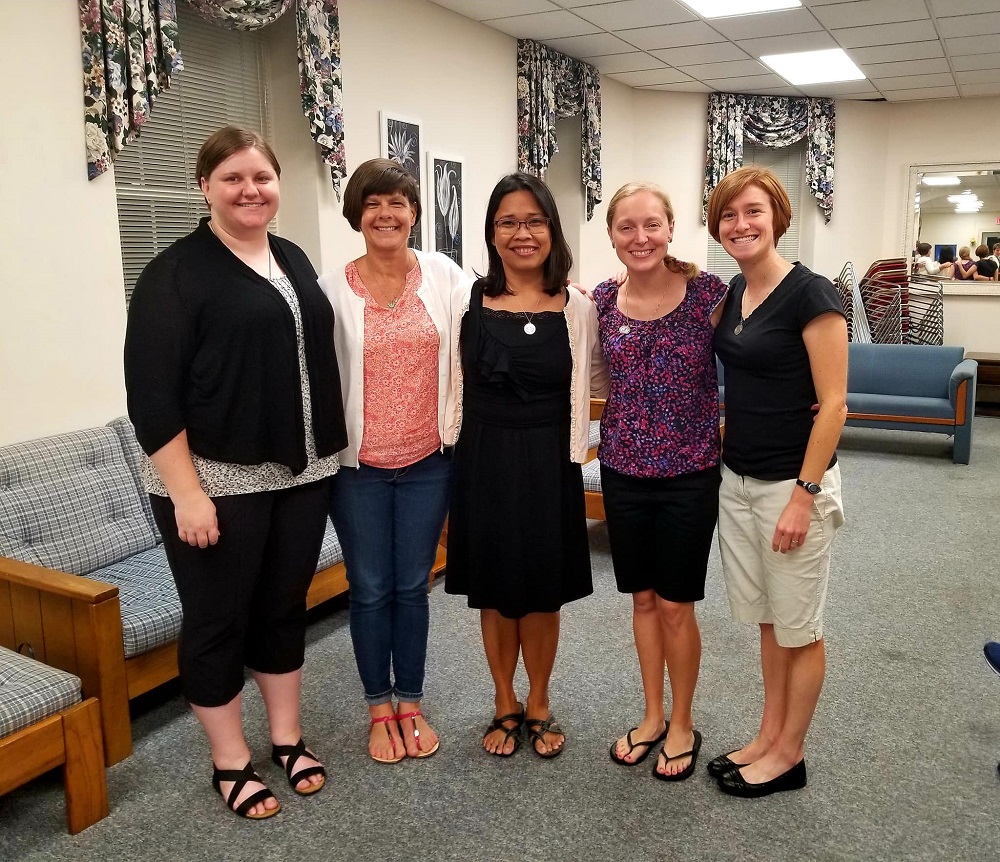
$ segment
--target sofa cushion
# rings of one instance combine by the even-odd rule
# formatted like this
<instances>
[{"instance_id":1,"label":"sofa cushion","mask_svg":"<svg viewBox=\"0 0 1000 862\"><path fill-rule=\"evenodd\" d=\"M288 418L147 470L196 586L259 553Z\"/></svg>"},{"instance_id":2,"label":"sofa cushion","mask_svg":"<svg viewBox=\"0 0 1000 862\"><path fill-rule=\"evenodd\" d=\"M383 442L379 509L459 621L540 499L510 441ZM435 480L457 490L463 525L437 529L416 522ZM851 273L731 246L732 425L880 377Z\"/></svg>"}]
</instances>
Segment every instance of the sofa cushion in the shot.
<instances>
[{"instance_id":1,"label":"sofa cushion","mask_svg":"<svg viewBox=\"0 0 1000 862\"><path fill-rule=\"evenodd\" d=\"M81 680L68 672L57 669L0 646L0 738L10 735L81 701Z\"/></svg>"},{"instance_id":2,"label":"sofa cushion","mask_svg":"<svg viewBox=\"0 0 1000 862\"><path fill-rule=\"evenodd\" d=\"M125 657L130 658L172 641L178 637L182 619L181 604L162 544L124 560L91 573L94 579L118 586L121 608Z\"/></svg>"},{"instance_id":3,"label":"sofa cushion","mask_svg":"<svg viewBox=\"0 0 1000 862\"><path fill-rule=\"evenodd\" d=\"M161 542L162 538L155 522L149 497L145 490L142 480L141 471L142 459L146 457L135 436L134 427L128 417L123 416L107 423L118 435L128 467L133 476L142 506L156 541Z\"/></svg>"},{"instance_id":4,"label":"sofa cushion","mask_svg":"<svg viewBox=\"0 0 1000 862\"><path fill-rule=\"evenodd\" d=\"M848 412L852 413L873 414L926 418L942 418L954 421L955 413L948 398L936 398L849 392L847 399Z\"/></svg>"},{"instance_id":5,"label":"sofa cushion","mask_svg":"<svg viewBox=\"0 0 1000 862\"><path fill-rule=\"evenodd\" d=\"M321 571L343 561L344 557L340 542L338 537L329 518L327 518L326 529L317 565L317 571Z\"/></svg>"},{"instance_id":6,"label":"sofa cushion","mask_svg":"<svg viewBox=\"0 0 1000 862\"><path fill-rule=\"evenodd\" d=\"M106 427L68 433L0 447L0 555L75 574L86 574L153 547L155 540L116 432Z\"/></svg>"},{"instance_id":7,"label":"sofa cushion","mask_svg":"<svg viewBox=\"0 0 1000 862\"><path fill-rule=\"evenodd\" d=\"M588 448L593 448L599 445L600 441L600 420L591 420L590 424Z\"/></svg>"},{"instance_id":8,"label":"sofa cushion","mask_svg":"<svg viewBox=\"0 0 1000 862\"><path fill-rule=\"evenodd\" d=\"M600 473L600 463L598 459L594 459L583 465L582 469L584 490L593 492L602 493Z\"/></svg>"}]
</instances>

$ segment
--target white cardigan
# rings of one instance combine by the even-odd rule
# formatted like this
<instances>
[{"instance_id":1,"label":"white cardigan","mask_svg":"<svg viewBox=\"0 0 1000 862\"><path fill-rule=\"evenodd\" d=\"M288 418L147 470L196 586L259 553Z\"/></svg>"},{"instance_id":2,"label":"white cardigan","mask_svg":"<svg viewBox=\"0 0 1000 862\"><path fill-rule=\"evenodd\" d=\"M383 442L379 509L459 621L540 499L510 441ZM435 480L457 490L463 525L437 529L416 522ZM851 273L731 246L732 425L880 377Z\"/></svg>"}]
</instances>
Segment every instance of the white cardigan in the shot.
<instances>
[{"instance_id":1,"label":"white cardigan","mask_svg":"<svg viewBox=\"0 0 1000 862\"><path fill-rule=\"evenodd\" d=\"M598 317L595 303L573 287L567 289L568 300L563 312L566 319L572 359L570 459L575 462L584 463L589 447L590 397L606 397L609 389L610 378L598 336ZM456 441L461 424L463 381L459 343L462 316L469 310L470 292L467 288L463 294L457 293L453 295L456 302L452 327L454 343L452 353L453 366L451 391L454 402L450 402L446 412L454 421L454 437L449 438L450 445Z\"/></svg>"},{"instance_id":2,"label":"white cardigan","mask_svg":"<svg viewBox=\"0 0 1000 862\"><path fill-rule=\"evenodd\" d=\"M452 445L457 437L459 419L455 405L460 405L460 398L455 397L456 379L453 372L459 332L453 331L454 307L464 299L467 308L472 280L452 260L443 254L414 251L421 269L421 283L416 294L426 309L438 333L438 424L442 445ZM334 338L341 378L349 445L339 454L341 466L357 468L363 431L364 331L365 299L354 293L347 281L345 268L320 276L319 283L334 308L335 316Z\"/></svg>"}]
</instances>

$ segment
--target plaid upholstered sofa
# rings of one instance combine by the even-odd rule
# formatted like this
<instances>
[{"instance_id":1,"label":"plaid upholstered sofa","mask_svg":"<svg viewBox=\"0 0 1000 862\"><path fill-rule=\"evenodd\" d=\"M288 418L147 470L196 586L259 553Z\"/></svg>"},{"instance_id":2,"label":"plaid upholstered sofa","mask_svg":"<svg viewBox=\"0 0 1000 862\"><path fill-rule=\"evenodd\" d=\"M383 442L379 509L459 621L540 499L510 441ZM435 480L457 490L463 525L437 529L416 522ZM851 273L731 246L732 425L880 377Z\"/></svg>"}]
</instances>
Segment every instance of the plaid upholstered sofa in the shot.
<instances>
[{"instance_id":1,"label":"plaid upholstered sofa","mask_svg":"<svg viewBox=\"0 0 1000 862\"><path fill-rule=\"evenodd\" d=\"M97 697L107 765L118 762L132 752L128 702L177 675L176 644L181 622L181 608L148 501L139 483L141 453L130 422L122 417L105 426L0 447L0 645L13 649L28 643L41 661L58 666L80 677L84 697ZM348 589L340 543L329 521L317 572L309 591L308 604L310 608Z\"/></svg>"},{"instance_id":2,"label":"plaid upholstered sofa","mask_svg":"<svg viewBox=\"0 0 1000 862\"><path fill-rule=\"evenodd\" d=\"M99 709L95 698L82 699L80 679L70 673L41 663L25 655L0 647L0 796L56 767L62 767L65 790L67 825L73 835L108 815L108 803Z\"/></svg>"}]
</instances>

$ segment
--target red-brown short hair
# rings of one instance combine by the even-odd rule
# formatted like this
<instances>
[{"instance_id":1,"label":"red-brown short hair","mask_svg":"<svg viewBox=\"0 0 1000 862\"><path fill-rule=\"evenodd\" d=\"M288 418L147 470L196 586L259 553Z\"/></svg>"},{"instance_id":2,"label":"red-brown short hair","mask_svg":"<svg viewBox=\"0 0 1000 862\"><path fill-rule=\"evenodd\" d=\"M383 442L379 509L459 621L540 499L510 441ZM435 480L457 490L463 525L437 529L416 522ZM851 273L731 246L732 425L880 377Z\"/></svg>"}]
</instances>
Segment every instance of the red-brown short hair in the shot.
<instances>
[{"instance_id":1,"label":"red-brown short hair","mask_svg":"<svg viewBox=\"0 0 1000 862\"><path fill-rule=\"evenodd\" d=\"M791 206L787 193L778 177L768 168L756 165L749 165L738 169L726 175L713 190L709 198L707 214L707 222L710 233L715 241L720 242L719 227L723 211L727 208L731 201L736 197L749 185L757 185L767 194L771 201L773 213L773 231L775 244L787 230L792 218Z\"/></svg>"}]
</instances>

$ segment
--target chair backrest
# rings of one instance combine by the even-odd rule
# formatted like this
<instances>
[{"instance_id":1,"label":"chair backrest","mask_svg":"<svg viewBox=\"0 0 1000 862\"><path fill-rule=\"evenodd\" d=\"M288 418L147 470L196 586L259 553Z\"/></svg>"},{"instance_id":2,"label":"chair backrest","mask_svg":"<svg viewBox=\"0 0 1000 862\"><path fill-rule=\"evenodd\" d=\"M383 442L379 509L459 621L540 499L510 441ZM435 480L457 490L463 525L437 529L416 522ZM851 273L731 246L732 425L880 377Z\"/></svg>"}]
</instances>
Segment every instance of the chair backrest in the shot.
<instances>
[{"instance_id":1,"label":"chair backrest","mask_svg":"<svg viewBox=\"0 0 1000 862\"><path fill-rule=\"evenodd\" d=\"M0 447L0 555L75 574L86 574L154 546L156 542L117 434L109 427L78 431Z\"/></svg>"}]
</instances>

